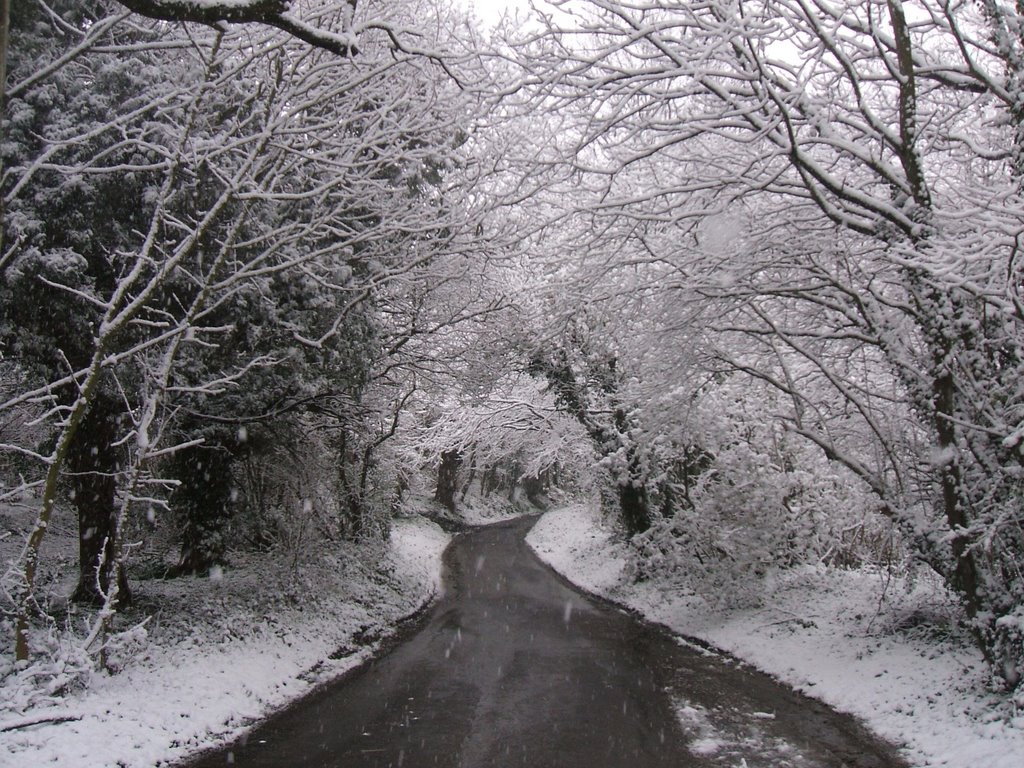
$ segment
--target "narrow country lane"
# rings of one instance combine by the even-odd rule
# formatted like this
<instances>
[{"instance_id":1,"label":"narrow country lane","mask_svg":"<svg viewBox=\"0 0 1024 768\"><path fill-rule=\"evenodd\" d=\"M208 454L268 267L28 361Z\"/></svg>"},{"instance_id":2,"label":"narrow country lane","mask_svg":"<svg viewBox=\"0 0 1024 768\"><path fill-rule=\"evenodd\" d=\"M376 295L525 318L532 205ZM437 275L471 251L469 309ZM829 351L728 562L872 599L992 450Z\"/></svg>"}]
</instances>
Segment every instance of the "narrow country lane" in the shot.
<instances>
[{"instance_id":1,"label":"narrow country lane","mask_svg":"<svg viewBox=\"0 0 1024 768\"><path fill-rule=\"evenodd\" d=\"M835 713L729 660L685 645L619 611L597 603L567 586L534 556L523 540L533 520L522 519L475 530L456 538L448 554L449 589L420 630L395 649L346 680L325 689L254 730L244 742L191 763L196 768L230 765L243 767L492 768L523 765L532 768L641 768L660 766L789 766L804 768L895 768L902 765L891 748L880 743L850 718Z\"/></svg>"}]
</instances>

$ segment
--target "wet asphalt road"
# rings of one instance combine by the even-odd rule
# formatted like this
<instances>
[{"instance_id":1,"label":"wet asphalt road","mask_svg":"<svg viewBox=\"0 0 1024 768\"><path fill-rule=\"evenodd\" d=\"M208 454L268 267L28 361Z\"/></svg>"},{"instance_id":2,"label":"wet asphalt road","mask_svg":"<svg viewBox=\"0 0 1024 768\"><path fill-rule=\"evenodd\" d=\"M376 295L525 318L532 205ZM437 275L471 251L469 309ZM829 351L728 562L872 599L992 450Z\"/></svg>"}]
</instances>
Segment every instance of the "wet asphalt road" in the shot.
<instances>
[{"instance_id":1,"label":"wet asphalt road","mask_svg":"<svg viewBox=\"0 0 1024 768\"><path fill-rule=\"evenodd\" d=\"M447 593L414 635L357 673L318 692L250 732L243 741L189 764L192 768L249 767L474 768L620 768L728 766L752 768L895 768L902 765L892 748L876 740L852 719L838 714L729 659L685 645L611 607L598 604L568 586L537 560L522 540L533 521L524 518L459 535L448 552L449 580Z\"/></svg>"}]
</instances>

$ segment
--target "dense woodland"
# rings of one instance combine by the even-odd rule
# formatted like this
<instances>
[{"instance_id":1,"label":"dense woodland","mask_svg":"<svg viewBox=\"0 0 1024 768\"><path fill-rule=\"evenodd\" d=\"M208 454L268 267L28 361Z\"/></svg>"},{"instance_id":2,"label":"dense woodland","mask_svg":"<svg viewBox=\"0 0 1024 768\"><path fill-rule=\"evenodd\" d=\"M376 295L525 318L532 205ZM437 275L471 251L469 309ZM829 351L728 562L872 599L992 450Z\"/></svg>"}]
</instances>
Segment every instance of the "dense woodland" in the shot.
<instances>
[{"instance_id":1,"label":"dense woodland","mask_svg":"<svg viewBox=\"0 0 1024 768\"><path fill-rule=\"evenodd\" d=\"M657 575L717 601L758 601L765 574L805 563L931 569L959 594L979 647L1009 691L1021 685L1024 649L1024 9L1005 0L556 1L490 30L443 1L22 0L6 3L0 298L0 484L3 503L34 510L22 557L3 567L3 651L31 664L56 622L36 582L54 509L73 508L79 523L80 569L73 600L96 608L90 629L75 640L102 664L104 643L133 592L132 530L170 531L180 553L164 577L205 574L243 547L274 553L299 520L318 543L379 541L411 492L425 483L440 505L456 512L465 493L598 494L633 546L635 578Z\"/></svg>"}]
</instances>

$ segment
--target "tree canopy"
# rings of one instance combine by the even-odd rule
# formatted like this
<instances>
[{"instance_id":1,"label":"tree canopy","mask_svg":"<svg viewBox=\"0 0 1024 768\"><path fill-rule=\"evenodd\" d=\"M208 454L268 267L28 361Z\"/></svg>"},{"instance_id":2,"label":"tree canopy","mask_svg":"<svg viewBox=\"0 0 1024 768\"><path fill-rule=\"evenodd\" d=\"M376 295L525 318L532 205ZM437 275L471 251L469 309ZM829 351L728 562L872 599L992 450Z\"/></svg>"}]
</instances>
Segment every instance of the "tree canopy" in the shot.
<instances>
[{"instance_id":1,"label":"tree canopy","mask_svg":"<svg viewBox=\"0 0 1024 768\"><path fill-rule=\"evenodd\" d=\"M322 538L379 539L416 484L429 476L438 503L454 511L469 492L593 493L629 539L636 577L659 572L712 599L757 600L766 573L810 561L846 567L893 561L934 570L959 594L981 650L1010 689L1024 673L1022 291L1024 25L1018 8L1000 0L661 2L551 0L523 24L506 23L489 37L459 10L437 3L139 0L33 1L11 6L4 109L0 315L4 412L18 421L2 435L4 498L28 498L39 512L23 556L4 580L19 658L27 659L42 616L35 581L41 543L55 506L74 505L81 532L78 598L100 605L93 643L130 595L126 526L166 518L181 548L175 572L204 574L240 542L270 550L296 520L313 521Z\"/></svg>"}]
</instances>

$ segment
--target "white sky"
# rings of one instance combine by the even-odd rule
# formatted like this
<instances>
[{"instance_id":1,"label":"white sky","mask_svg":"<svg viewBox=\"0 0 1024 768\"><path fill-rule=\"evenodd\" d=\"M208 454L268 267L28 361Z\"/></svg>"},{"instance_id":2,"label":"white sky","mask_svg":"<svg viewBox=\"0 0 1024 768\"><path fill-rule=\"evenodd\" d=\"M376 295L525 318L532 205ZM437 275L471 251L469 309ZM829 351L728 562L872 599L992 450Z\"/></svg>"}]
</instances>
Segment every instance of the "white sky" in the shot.
<instances>
[{"instance_id":1,"label":"white sky","mask_svg":"<svg viewBox=\"0 0 1024 768\"><path fill-rule=\"evenodd\" d=\"M529 0L459 0L465 6L473 8L477 16L487 24L492 24L498 21L504 12L513 13L518 9L525 11L529 10Z\"/></svg>"}]
</instances>

